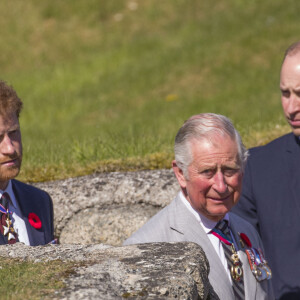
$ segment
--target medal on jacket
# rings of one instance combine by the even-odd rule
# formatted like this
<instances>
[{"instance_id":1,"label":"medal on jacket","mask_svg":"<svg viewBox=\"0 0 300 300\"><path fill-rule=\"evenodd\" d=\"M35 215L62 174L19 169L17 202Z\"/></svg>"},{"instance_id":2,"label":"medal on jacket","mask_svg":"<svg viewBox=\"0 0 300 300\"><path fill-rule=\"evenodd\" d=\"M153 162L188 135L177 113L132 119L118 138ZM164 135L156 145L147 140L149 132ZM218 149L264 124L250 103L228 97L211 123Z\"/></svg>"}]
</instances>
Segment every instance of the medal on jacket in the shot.
<instances>
[{"instance_id":1,"label":"medal on jacket","mask_svg":"<svg viewBox=\"0 0 300 300\"><path fill-rule=\"evenodd\" d=\"M12 225L12 222L9 215L11 214L11 212L7 210L0 204L1 220L1 224L2 224L0 229L1 233L5 236L7 236L8 241L16 239L16 234L14 229Z\"/></svg>"},{"instance_id":2,"label":"medal on jacket","mask_svg":"<svg viewBox=\"0 0 300 300\"><path fill-rule=\"evenodd\" d=\"M238 254L234 245L233 238L232 236L225 235L222 231L216 228L215 227L211 233L220 239L221 243L227 244L222 247L226 247L226 245L230 246L232 254L231 254L230 258L231 262L230 273L233 280L237 281L241 281L243 277L243 271L242 264L239 258ZM230 251L227 247L228 250L223 249L225 250L223 251Z\"/></svg>"},{"instance_id":3,"label":"medal on jacket","mask_svg":"<svg viewBox=\"0 0 300 300\"><path fill-rule=\"evenodd\" d=\"M241 262L238 255L236 251L233 242L231 245L231 249L233 254L231 256L232 264L233 264L230 269L230 271L231 275L234 280L239 281L243 278L243 271Z\"/></svg>"},{"instance_id":4,"label":"medal on jacket","mask_svg":"<svg viewBox=\"0 0 300 300\"><path fill-rule=\"evenodd\" d=\"M272 274L271 270L266 261L261 250L253 247L251 242L247 235L243 233L239 233L240 238L243 243L249 248L245 250L245 251L247 255L249 263L251 270L257 281L262 281L267 279L268 280L272 278Z\"/></svg>"},{"instance_id":5,"label":"medal on jacket","mask_svg":"<svg viewBox=\"0 0 300 300\"><path fill-rule=\"evenodd\" d=\"M268 280L272 278L272 273L270 268L267 263L267 262L264 257L261 250L255 248L245 249L247 255L251 270L258 282L259 281Z\"/></svg>"}]
</instances>

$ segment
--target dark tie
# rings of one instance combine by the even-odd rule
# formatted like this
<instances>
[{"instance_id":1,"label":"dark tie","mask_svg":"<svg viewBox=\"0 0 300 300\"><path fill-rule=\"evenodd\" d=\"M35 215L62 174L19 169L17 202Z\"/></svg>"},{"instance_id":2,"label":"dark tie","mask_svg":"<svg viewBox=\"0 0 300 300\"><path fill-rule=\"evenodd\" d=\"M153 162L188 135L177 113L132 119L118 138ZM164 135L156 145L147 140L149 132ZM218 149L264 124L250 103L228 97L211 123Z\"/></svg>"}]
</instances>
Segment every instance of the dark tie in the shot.
<instances>
[{"instance_id":1,"label":"dark tie","mask_svg":"<svg viewBox=\"0 0 300 300\"><path fill-rule=\"evenodd\" d=\"M9 204L10 200L8 193L4 193L1 198L0 203L2 205L1 210L3 210L3 212L1 212L1 221L0 230L4 237L6 243L9 244L13 244L17 242L18 240L18 236L13 227L13 226L9 210L8 209ZM5 209L6 213L3 213Z\"/></svg>"},{"instance_id":2,"label":"dark tie","mask_svg":"<svg viewBox=\"0 0 300 300\"><path fill-rule=\"evenodd\" d=\"M227 241L231 242L231 246L222 241L221 243L223 247L229 270L231 271L232 268L234 268L234 262L232 258L233 256L239 260L236 251L234 251L232 247L234 247L230 233L230 231L227 220L223 220L219 222L218 222L216 226L215 225L216 231L221 231L225 237ZM234 279L236 278L232 278L233 288L235 299L245 299L244 286L243 277L239 280Z\"/></svg>"}]
</instances>

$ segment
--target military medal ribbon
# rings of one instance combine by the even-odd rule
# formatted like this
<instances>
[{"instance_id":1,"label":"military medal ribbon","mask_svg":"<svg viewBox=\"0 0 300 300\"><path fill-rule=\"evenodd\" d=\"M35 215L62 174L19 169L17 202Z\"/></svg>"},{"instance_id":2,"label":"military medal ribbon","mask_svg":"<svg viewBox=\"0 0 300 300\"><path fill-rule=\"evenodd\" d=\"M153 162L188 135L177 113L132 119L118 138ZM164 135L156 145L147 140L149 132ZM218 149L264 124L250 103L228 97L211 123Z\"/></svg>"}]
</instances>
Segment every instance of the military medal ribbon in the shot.
<instances>
[{"instance_id":1,"label":"military medal ribbon","mask_svg":"<svg viewBox=\"0 0 300 300\"><path fill-rule=\"evenodd\" d=\"M271 270L267 264L266 260L264 258L262 253L260 249L252 248L245 250L247 255L250 267L252 272L257 280L257 281L261 281L266 279L268 280L272 278L272 274Z\"/></svg>"},{"instance_id":2,"label":"military medal ribbon","mask_svg":"<svg viewBox=\"0 0 300 300\"><path fill-rule=\"evenodd\" d=\"M214 228L214 229L211 233L214 235L227 245L231 246L233 243L233 241L227 236L225 236L225 235L222 231L217 228Z\"/></svg>"},{"instance_id":3,"label":"military medal ribbon","mask_svg":"<svg viewBox=\"0 0 300 300\"><path fill-rule=\"evenodd\" d=\"M0 212L4 214L8 213L7 212L7 211L3 205L1 203L0 205Z\"/></svg>"}]
</instances>

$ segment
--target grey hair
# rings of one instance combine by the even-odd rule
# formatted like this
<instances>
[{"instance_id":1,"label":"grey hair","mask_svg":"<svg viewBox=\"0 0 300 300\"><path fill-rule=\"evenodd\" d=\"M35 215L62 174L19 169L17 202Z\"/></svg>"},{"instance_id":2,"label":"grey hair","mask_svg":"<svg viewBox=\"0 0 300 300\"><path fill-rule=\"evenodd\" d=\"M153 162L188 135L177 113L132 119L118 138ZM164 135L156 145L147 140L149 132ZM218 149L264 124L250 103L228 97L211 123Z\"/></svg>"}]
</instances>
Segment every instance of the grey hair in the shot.
<instances>
[{"instance_id":1,"label":"grey hair","mask_svg":"<svg viewBox=\"0 0 300 300\"><path fill-rule=\"evenodd\" d=\"M187 169L193 160L190 143L193 139L200 140L212 140L215 135L223 136L226 135L228 136L237 143L238 151L238 162L243 172L248 156L248 152L243 143L239 133L235 128L230 120L225 116L212 113L203 113L190 117L179 130L175 138L175 143L174 148L176 164L183 171L183 175L188 179Z\"/></svg>"}]
</instances>

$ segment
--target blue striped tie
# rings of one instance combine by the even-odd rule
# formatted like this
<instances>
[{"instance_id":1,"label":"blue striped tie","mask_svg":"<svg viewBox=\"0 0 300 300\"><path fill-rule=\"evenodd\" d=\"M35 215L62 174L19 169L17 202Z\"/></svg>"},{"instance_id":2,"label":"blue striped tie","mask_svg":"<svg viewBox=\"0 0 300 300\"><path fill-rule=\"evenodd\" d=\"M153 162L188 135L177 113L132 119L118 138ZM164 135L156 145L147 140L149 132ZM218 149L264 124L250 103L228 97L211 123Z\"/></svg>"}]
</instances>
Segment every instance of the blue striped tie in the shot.
<instances>
[{"instance_id":1,"label":"blue striped tie","mask_svg":"<svg viewBox=\"0 0 300 300\"><path fill-rule=\"evenodd\" d=\"M240 300L244 300L245 298L244 285L243 278L239 281L232 279L233 289L235 297L235 299ZM229 240L231 240L230 230L228 225L228 221L227 220L223 220L219 222L218 222L216 226L215 227L221 231L228 239ZM231 258L232 254L231 246L226 244L223 242L221 242L227 262L229 270L231 270L232 265L233 267L233 262Z\"/></svg>"}]
</instances>

